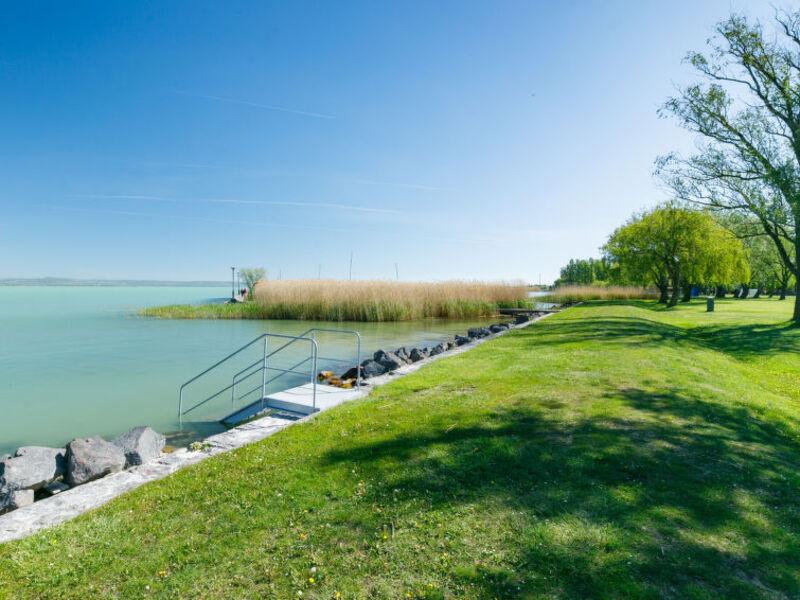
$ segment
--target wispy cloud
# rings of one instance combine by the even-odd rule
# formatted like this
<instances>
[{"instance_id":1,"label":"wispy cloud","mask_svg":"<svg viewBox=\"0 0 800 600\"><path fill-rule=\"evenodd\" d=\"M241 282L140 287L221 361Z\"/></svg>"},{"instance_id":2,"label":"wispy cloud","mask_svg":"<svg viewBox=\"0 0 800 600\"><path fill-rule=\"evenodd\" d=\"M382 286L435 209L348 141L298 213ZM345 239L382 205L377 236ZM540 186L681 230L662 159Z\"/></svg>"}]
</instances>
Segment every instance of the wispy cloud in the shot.
<instances>
[{"instance_id":1,"label":"wispy cloud","mask_svg":"<svg viewBox=\"0 0 800 600\"><path fill-rule=\"evenodd\" d=\"M324 202L307 202L274 200L254 200L215 198L181 199L143 195L113 194L106 195L98 194L74 194L69 197L88 199L103 200L126 200L188 204L204 203L277 206L287 206L305 208L320 208L328 210L339 210L370 213L387 214L402 214L399 210Z\"/></svg>"},{"instance_id":2,"label":"wispy cloud","mask_svg":"<svg viewBox=\"0 0 800 600\"><path fill-rule=\"evenodd\" d=\"M38 204L37 207L49 210L105 215L113 215L172 221L188 221L268 228L320 231L353 235L353 228L335 228L315 225L289 224L270 222L262 222L249 220L221 219L188 215L173 215L122 210L96 209L57 205ZM507 239L496 239L476 236L460 238L421 234L415 230L399 230L395 228L391 230L380 231L380 236L402 239L406 241L412 238L422 240L445 243L496 246L503 247L508 246L511 240Z\"/></svg>"},{"instance_id":3,"label":"wispy cloud","mask_svg":"<svg viewBox=\"0 0 800 600\"><path fill-rule=\"evenodd\" d=\"M384 186L405 188L410 189L415 189L427 191L452 191L451 188L438 187L413 183L382 181L366 179L347 178L343 181L364 185Z\"/></svg>"},{"instance_id":4,"label":"wispy cloud","mask_svg":"<svg viewBox=\"0 0 800 600\"><path fill-rule=\"evenodd\" d=\"M308 111L277 105L259 103L250 101L227 97L212 95L195 93L179 90L173 91L178 94L188 96L227 103L253 107L273 111L283 112L303 116L321 119L335 119L334 115L323 113Z\"/></svg>"}]
</instances>

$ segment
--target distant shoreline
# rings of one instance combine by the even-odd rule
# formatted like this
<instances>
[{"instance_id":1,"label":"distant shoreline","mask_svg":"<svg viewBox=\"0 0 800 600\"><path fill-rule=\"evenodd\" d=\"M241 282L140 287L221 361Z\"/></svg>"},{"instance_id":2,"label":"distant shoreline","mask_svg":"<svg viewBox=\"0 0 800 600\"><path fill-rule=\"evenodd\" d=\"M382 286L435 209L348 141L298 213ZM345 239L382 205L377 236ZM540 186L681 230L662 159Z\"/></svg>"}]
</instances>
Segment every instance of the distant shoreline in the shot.
<instances>
[{"instance_id":1,"label":"distant shoreline","mask_svg":"<svg viewBox=\"0 0 800 600\"><path fill-rule=\"evenodd\" d=\"M164 287L225 287L230 286L230 282L212 281L172 281L150 280L87 280L64 278L48 278L33 279L0 279L0 287L21 287L25 286L40 287Z\"/></svg>"}]
</instances>

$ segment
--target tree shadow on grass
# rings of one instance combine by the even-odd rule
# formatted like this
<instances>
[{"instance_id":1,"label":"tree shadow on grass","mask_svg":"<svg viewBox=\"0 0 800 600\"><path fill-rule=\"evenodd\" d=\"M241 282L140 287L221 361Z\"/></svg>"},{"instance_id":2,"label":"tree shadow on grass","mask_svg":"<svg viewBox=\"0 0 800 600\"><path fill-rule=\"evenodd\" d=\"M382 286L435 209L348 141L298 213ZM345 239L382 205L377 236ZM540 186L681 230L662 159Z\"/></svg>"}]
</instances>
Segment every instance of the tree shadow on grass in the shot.
<instances>
[{"instance_id":1,"label":"tree shadow on grass","mask_svg":"<svg viewBox=\"0 0 800 600\"><path fill-rule=\"evenodd\" d=\"M531 343L538 345L552 343L562 344L566 342L576 343L592 341L609 341L622 340L625 344L658 343L670 342L698 346L722 352L739 359L751 359L755 357L788 352L800 354L800 327L792 323L755 323L743 325L713 325L684 328L642 318L605 315L600 318L586 318L550 321L546 321L526 333L531 335Z\"/></svg>"},{"instance_id":2,"label":"tree shadow on grass","mask_svg":"<svg viewBox=\"0 0 800 600\"><path fill-rule=\"evenodd\" d=\"M661 343L669 341L680 342L690 339L686 329L668 324L635 317L613 316L604 315L600 318L589 318L545 321L539 324L533 329L526 330L523 335L529 335L532 344L548 344L579 343L593 341L609 341L622 340L625 344L638 343Z\"/></svg>"},{"instance_id":3,"label":"tree shadow on grass","mask_svg":"<svg viewBox=\"0 0 800 600\"><path fill-rule=\"evenodd\" d=\"M604 400L626 407L626 418L588 417L567 420L561 411L544 408L531 396L469 425L448 430L422 429L419 435L397 437L326 453L321 459L328 463L360 464L360 470L382 480L366 499L382 503L385 488L398 490L399 498L420 498L432 509L458 511L469 505L484 506L501 520L516 514L513 541L503 532L497 535L517 549L513 570L453 570L453 579L480 591L475 597L636 598L782 598L800 595L800 526L796 499L800 491L800 450L796 436L737 407L727 407L669 389L655 395L637 388L608 391Z\"/></svg>"},{"instance_id":4,"label":"tree shadow on grass","mask_svg":"<svg viewBox=\"0 0 800 600\"><path fill-rule=\"evenodd\" d=\"M800 353L800 327L793 323L767 324L757 324L753 324L730 327L726 326L714 326L700 327L693 330L692 335L700 343L708 347L739 358L751 358L758 355L765 355L786 352Z\"/></svg>"}]
</instances>

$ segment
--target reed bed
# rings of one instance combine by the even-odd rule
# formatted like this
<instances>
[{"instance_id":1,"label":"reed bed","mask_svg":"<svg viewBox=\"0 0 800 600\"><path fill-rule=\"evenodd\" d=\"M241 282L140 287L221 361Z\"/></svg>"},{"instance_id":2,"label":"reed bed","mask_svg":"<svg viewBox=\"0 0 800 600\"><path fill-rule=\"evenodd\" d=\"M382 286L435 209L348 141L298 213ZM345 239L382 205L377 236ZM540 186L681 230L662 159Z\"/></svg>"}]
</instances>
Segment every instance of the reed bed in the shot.
<instances>
[{"instance_id":1,"label":"reed bed","mask_svg":"<svg viewBox=\"0 0 800 600\"><path fill-rule=\"evenodd\" d=\"M558 287L546 296L536 297L539 301L566 304L594 300L619 300L642 299L658 299L658 294L645 288L630 286L588 286L572 285Z\"/></svg>"},{"instance_id":2,"label":"reed bed","mask_svg":"<svg viewBox=\"0 0 800 600\"><path fill-rule=\"evenodd\" d=\"M533 303L527 296L527 289L523 283L453 281L437 283L409 283L377 281L299 280L261 281L254 287L254 301L236 304L172 305L142 309L139 314L146 317L190 319L275 319L378 322L383 321L404 321L428 318L466 319L494 316L499 308L513 308L532 307Z\"/></svg>"},{"instance_id":3,"label":"reed bed","mask_svg":"<svg viewBox=\"0 0 800 600\"><path fill-rule=\"evenodd\" d=\"M298 280L282 281L261 281L254 287L254 299L262 318L343 321L398 321L428 318L467 318L491 316L500 308L527 306L527 289L522 283L453 281L436 283L414 283L378 281Z\"/></svg>"}]
</instances>

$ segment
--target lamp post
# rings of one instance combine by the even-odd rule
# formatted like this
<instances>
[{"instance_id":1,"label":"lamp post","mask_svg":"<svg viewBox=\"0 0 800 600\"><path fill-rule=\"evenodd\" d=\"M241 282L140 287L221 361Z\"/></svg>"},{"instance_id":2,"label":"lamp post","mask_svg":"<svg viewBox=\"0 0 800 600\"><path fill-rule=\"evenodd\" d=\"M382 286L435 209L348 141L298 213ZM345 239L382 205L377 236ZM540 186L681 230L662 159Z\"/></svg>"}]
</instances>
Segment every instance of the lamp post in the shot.
<instances>
[{"instance_id":1,"label":"lamp post","mask_svg":"<svg viewBox=\"0 0 800 600\"><path fill-rule=\"evenodd\" d=\"M232 293L231 300L233 300L235 296L234 275L235 271L235 267L233 266L231 267L232 281Z\"/></svg>"}]
</instances>

